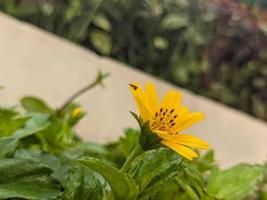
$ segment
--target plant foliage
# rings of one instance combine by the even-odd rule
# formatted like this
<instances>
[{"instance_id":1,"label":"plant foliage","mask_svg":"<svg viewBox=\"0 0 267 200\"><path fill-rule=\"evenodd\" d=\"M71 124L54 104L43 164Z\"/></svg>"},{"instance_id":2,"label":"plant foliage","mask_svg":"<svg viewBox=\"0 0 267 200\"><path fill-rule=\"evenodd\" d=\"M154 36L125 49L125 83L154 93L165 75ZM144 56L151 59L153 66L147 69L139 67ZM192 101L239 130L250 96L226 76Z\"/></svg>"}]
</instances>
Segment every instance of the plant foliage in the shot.
<instances>
[{"instance_id":1,"label":"plant foliage","mask_svg":"<svg viewBox=\"0 0 267 200\"><path fill-rule=\"evenodd\" d=\"M105 199L110 200L114 199L123 200L147 200L152 199L157 200L225 200L240 200L244 199L257 200L266 200L266 165L258 165L240 164L228 169L222 170L215 163L213 150L198 159L190 162L185 160L174 152L164 147L143 152L133 160L126 173L119 170L139 140L139 132L133 129L126 129L124 134L117 142L106 144L99 144L81 141L75 133L74 128L73 117L78 117L71 114L77 105L71 105L59 114L42 100L35 97L24 97L21 102L26 112L21 113L9 108L0 108L0 199L9 199L50 200L54 199L71 200L84 200L89 199L100 200Z\"/></svg>"}]
</instances>

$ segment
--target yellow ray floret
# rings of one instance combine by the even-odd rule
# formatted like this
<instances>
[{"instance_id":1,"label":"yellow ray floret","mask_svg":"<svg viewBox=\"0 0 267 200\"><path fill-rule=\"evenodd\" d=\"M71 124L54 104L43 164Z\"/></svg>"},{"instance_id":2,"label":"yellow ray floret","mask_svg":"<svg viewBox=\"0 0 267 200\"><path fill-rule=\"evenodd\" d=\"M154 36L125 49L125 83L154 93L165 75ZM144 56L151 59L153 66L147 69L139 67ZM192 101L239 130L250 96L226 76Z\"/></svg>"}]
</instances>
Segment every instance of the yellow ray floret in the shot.
<instances>
[{"instance_id":1,"label":"yellow ray floret","mask_svg":"<svg viewBox=\"0 0 267 200\"><path fill-rule=\"evenodd\" d=\"M159 104L156 90L154 84L150 83L146 83L146 89L144 90L136 83L130 83L130 89L136 103L140 116L142 123L149 121L149 125L152 132L156 134L161 139L161 143L166 146L172 149L184 157L190 160L199 156L191 148L209 149L208 143L194 136L186 134L181 134L180 132L196 123L204 118L203 113L197 112L190 112L187 107L181 105L182 94L177 91L173 90L168 91L161 102Z\"/></svg>"}]
</instances>

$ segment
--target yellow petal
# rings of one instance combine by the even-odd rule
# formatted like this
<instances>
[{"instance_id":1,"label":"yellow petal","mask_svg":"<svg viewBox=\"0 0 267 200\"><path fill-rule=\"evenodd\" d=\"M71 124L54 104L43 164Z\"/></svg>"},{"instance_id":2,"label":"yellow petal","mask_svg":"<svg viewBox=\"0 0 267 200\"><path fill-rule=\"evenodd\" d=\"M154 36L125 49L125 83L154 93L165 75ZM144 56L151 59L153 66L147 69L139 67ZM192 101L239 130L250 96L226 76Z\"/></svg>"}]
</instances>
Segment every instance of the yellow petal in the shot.
<instances>
[{"instance_id":1,"label":"yellow petal","mask_svg":"<svg viewBox=\"0 0 267 200\"><path fill-rule=\"evenodd\" d=\"M145 122L149 120L150 120L152 114L151 111L147 105L148 105L148 101L146 96L144 92L140 86L136 83L133 83L128 85L130 85L130 90L133 96L137 106L139 112L144 123Z\"/></svg>"},{"instance_id":2,"label":"yellow petal","mask_svg":"<svg viewBox=\"0 0 267 200\"><path fill-rule=\"evenodd\" d=\"M187 113L181 116L177 119L176 124L172 129L174 132L179 132L191 126L197 122L203 119L204 118L204 114L199 112L193 112L191 113Z\"/></svg>"},{"instance_id":3,"label":"yellow petal","mask_svg":"<svg viewBox=\"0 0 267 200\"><path fill-rule=\"evenodd\" d=\"M141 94L139 93L143 90L142 89L138 83L130 83L129 86L130 86L130 90L134 98L137 96L139 95L137 94Z\"/></svg>"},{"instance_id":4,"label":"yellow petal","mask_svg":"<svg viewBox=\"0 0 267 200\"><path fill-rule=\"evenodd\" d=\"M152 114L149 108L145 105L143 101L137 97L136 100L137 104L139 108L139 112L142 120L144 123L148 121L152 118Z\"/></svg>"},{"instance_id":5,"label":"yellow petal","mask_svg":"<svg viewBox=\"0 0 267 200\"><path fill-rule=\"evenodd\" d=\"M142 111L141 106L142 108L142 101L141 97L142 95L140 94L142 91L141 87L136 83L131 83L133 84L129 84L130 88L130 90L133 96L137 106L139 113L143 112Z\"/></svg>"},{"instance_id":6,"label":"yellow petal","mask_svg":"<svg viewBox=\"0 0 267 200\"><path fill-rule=\"evenodd\" d=\"M178 134L172 135L162 132L157 132L157 135L161 138L168 141L178 144L184 145L186 146L198 148L203 149L207 149L209 148L209 144L206 142L192 135L184 134Z\"/></svg>"},{"instance_id":7,"label":"yellow petal","mask_svg":"<svg viewBox=\"0 0 267 200\"><path fill-rule=\"evenodd\" d=\"M178 115L179 113L178 119L183 116L190 111L188 109L186 106L180 106L177 110Z\"/></svg>"},{"instance_id":8,"label":"yellow petal","mask_svg":"<svg viewBox=\"0 0 267 200\"><path fill-rule=\"evenodd\" d=\"M190 160L191 160L198 157L198 154L196 153L191 149L182 145L177 144L166 140L162 140L161 143L166 146L172 149L182 156Z\"/></svg>"},{"instance_id":9,"label":"yellow petal","mask_svg":"<svg viewBox=\"0 0 267 200\"><path fill-rule=\"evenodd\" d=\"M179 105L180 106L182 95L181 97L181 93L173 90L169 90L171 91L168 91L166 95L164 97L161 103L161 108L173 108L178 109Z\"/></svg>"},{"instance_id":10,"label":"yellow petal","mask_svg":"<svg viewBox=\"0 0 267 200\"><path fill-rule=\"evenodd\" d=\"M147 83L146 86L146 90L147 98L149 102L150 108L152 112L156 112L158 109L158 100L156 91L155 87L153 83Z\"/></svg>"}]
</instances>

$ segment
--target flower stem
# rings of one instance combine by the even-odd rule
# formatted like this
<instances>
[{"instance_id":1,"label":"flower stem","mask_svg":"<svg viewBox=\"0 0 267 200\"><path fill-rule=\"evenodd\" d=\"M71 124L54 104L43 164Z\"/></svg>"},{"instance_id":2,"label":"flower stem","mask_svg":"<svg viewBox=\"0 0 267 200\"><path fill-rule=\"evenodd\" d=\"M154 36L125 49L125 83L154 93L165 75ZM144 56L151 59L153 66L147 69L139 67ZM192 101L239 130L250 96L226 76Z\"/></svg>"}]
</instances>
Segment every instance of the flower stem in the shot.
<instances>
[{"instance_id":1,"label":"flower stem","mask_svg":"<svg viewBox=\"0 0 267 200\"><path fill-rule=\"evenodd\" d=\"M141 146L140 146L138 142L135 147L132 151L131 153L126 160L122 167L120 171L123 172L127 172L127 170L128 170L131 163L135 158L137 156L142 152Z\"/></svg>"},{"instance_id":2,"label":"flower stem","mask_svg":"<svg viewBox=\"0 0 267 200\"><path fill-rule=\"evenodd\" d=\"M104 74L100 71L99 71L97 76L93 82L83 88L82 88L74 93L73 95L69 97L65 103L58 109L57 113L59 113L59 114L70 104L77 98L86 92L98 85L102 85L103 84L103 80L110 75L108 74Z\"/></svg>"}]
</instances>

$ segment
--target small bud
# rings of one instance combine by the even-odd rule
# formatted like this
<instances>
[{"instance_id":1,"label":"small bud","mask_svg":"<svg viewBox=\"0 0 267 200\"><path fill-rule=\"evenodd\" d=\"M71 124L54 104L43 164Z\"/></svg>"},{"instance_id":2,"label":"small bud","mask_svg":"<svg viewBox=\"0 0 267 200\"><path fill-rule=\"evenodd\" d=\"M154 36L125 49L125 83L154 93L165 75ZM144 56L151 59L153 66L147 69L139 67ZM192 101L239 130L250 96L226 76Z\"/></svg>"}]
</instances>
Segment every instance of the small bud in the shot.
<instances>
[{"instance_id":1,"label":"small bud","mask_svg":"<svg viewBox=\"0 0 267 200\"><path fill-rule=\"evenodd\" d=\"M82 108L78 107L74 109L71 114L72 118L74 118L78 117L81 113L81 109Z\"/></svg>"}]
</instances>

